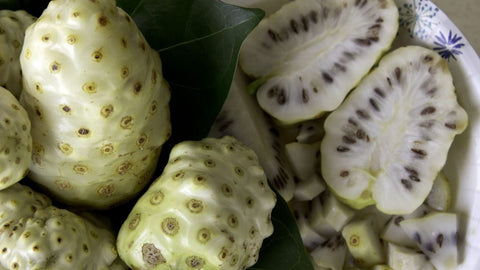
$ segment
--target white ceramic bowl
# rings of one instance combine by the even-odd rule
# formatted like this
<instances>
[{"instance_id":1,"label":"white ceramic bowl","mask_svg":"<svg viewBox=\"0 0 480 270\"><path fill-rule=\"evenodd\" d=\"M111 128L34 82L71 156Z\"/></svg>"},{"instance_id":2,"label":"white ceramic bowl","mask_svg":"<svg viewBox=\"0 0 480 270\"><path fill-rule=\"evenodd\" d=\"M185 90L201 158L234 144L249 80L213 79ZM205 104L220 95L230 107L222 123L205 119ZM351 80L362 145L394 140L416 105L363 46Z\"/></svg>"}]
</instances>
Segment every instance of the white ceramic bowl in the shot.
<instances>
[{"instance_id":1,"label":"white ceramic bowl","mask_svg":"<svg viewBox=\"0 0 480 270\"><path fill-rule=\"evenodd\" d=\"M400 28L399 35L395 42L394 47L412 44L421 45L435 50L447 61L452 74L458 97L459 102L469 115L469 125L465 132L455 138L450 151L445 168L445 173L451 181L453 194L452 211L459 213L459 255L460 265L458 269L467 270L480 269L480 121L480 60L473 48L461 32L441 10L432 2L428 0L395 0L399 9L400 17Z\"/></svg>"}]
</instances>

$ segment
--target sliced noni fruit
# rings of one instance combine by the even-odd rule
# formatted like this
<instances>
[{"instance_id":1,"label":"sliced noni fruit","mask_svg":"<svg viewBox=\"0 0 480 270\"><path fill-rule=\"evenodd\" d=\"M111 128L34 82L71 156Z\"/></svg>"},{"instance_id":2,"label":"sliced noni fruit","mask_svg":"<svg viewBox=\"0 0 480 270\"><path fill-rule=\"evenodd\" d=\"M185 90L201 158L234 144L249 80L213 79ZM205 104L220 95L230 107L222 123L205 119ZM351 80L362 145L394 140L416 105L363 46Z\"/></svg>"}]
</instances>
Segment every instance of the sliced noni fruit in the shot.
<instances>
[{"instance_id":1,"label":"sliced noni fruit","mask_svg":"<svg viewBox=\"0 0 480 270\"><path fill-rule=\"evenodd\" d=\"M466 112L458 103L451 75L445 61L433 51L419 46L400 47L384 57L377 68L366 77L339 108L328 116L325 122L325 136L322 142L321 165L324 179L337 196L352 207L361 208L374 203L380 211L390 214L405 214L410 213L421 205L431 190L433 182L446 161L449 148L455 136L465 129L468 121Z\"/></svg>"},{"instance_id":2,"label":"sliced noni fruit","mask_svg":"<svg viewBox=\"0 0 480 270\"><path fill-rule=\"evenodd\" d=\"M358 0L297 0L286 4L276 12L260 22L245 41L240 54L239 62L243 70L256 79L252 86L258 87L257 98L261 107L279 121L288 124L314 118L334 109L341 103L347 94L371 68L382 53L390 47L398 28L398 10L393 0L362 1Z\"/></svg>"}]
</instances>

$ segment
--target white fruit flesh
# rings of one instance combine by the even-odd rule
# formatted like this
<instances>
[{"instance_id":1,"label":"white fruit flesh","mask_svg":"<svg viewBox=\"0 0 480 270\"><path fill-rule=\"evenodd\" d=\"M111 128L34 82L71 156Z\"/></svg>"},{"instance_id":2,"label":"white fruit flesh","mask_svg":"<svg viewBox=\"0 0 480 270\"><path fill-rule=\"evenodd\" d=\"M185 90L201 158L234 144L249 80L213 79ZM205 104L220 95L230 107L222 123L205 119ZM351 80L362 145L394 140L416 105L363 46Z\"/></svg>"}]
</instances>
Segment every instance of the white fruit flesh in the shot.
<instances>
[{"instance_id":1,"label":"white fruit flesh","mask_svg":"<svg viewBox=\"0 0 480 270\"><path fill-rule=\"evenodd\" d=\"M431 190L425 201L428 206L438 211L447 211L451 205L452 197L450 185L449 181L442 170L437 176L434 182Z\"/></svg>"},{"instance_id":2,"label":"white fruit flesh","mask_svg":"<svg viewBox=\"0 0 480 270\"><path fill-rule=\"evenodd\" d=\"M365 267L370 267L376 264L380 264L384 262L384 254L379 237L370 218L365 218L352 221L345 226L342 231L342 235L344 238L347 245L348 249L360 266Z\"/></svg>"},{"instance_id":3,"label":"white fruit flesh","mask_svg":"<svg viewBox=\"0 0 480 270\"><path fill-rule=\"evenodd\" d=\"M434 212L424 217L415 219L410 219L400 222L401 227L411 239L415 241L418 247L424 254L428 256L431 262L437 270L446 270L457 269L458 263L458 238L457 215L453 213Z\"/></svg>"},{"instance_id":4,"label":"white fruit flesh","mask_svg":"<svg viewBox=\"0 0 480 270\"><path fill-rule=\"evenodd\" d=\"M0 226L3 230L0 234L0 269L90 269L94 270L119 269L126 269L125 265L118 260L115 244L115 237L113 231L100 227L66 210L54 207L46 196L35 192L26 186L16 184L0 192Z\"/></svg>"},{"instance_id":5,"label":"white fruit flesh","mask_svg":"<svg viewBox=\"0 0 480 270\"><path fill-rule=\"evenodd\" d=\"M401 246L391 243L387 243L387 250L388 264L392 269L397 270L433 270L435 269L428 259L428 257L420 251L419 251Z\"/></svg>"},{"instance_id":6,"label":"white fruit flesh","mask_svg":"<svg viewBox=\"0 0 480 270\"><path fill-rule=\"evenodd\" d=\"M161 175L138 201L120 230L117 245L121 257L132 269L243 269L256 263L262 240L274 232L270 216L276 200L274 192L269 188L265 174L260 166L255 152L232 137L227 136L220 139L209 138L198 141L187 141L177 144L171 151L169 161Z\"/></svg>"},{"instance_id":7,"label":"white fruit flesh","mask_svg":"<svg viewBox=\"0 0 480 270\"><path fill-rule=\"evenodd\" d=\"M297 225L300 235L304 245L309 252L314 249L318 246L323 243L328 239L321 235L311 226L308 220L308 216L310 215L309 208L309 203L300 201L292 200L289 204Z\"/></svg>"},{"instance_id":8,"label":"white fruit flesh","mask_svg":"<svg viewBox=\"0 0 480 270\"><path fill-rule=\"evenodd\" d=\"M344 264L347 248L344 239L339 234L332 237L313 250L310 254L312 260L315 265L328 269L337 270L342 270Z\"/></svg>"},{"instance_id":9,"label":"white fruit flesh","mask_svg":"<svg viewBox=\"0 0 480 270\"><path fill-rule=\"evenodd\" d=\"M400 226L400 222L410 219L423 217L432 211L424 204L423 204L413 212L407 215L396 215L392 216L388 222L383 228L380 234L381 239L399 245L406 247L415 248L417 244L411 239L408 236L405 232Z\"/></svg>"},{"instance_id":10,"label":"white fruit flesh","mask_svg":"<svg viewBox=\"0 0 480 270\"><path fill-rule=\"evenodd\" d=\"M0 122L0 190L4 189L14 184L22 179L27 173L31 162L32 150L31 123L27 113L12 93L0 86L0 113L1 117Z\"/></svg>"},{"instance_id":11,"label":"white fruit flesh","mask_svg":"<svg viewBox=\"0 0 480 270\"><path fill-rule=\"evenodd\" d=\"M49 193L65 203L96 208L107 208L133 197L148 183L156 165L161 147L170 134L170 125L168 104L170 95L167 83L163 80L161 63L158 53L151 49L132 19L123 11L115 6L115 1L59 0L52 1L37 21L27 29L24 45L20 59L24 77L25 87L21 99L32 119L33 159L30 177L46 189Z\"/></svg>"},{"instance_id":12,"label":"white fruit flesh","mask_svg":"<svg viewBox=\"0 0 480 270\"><path fill-rule=\"evenodd\" d=\"M445 61L432 50L416 46L410 46L397 49L384 57L377 68L366 77L339 108L328 116L325 122L326 133L321 145L322 153L321 163L323 176L326 182L339 197L353 207L360 208L374 203L380 211L390 214L408 214L421 205L431 190L434 179L447 160L447 154L454 137L465 129L468 121L466 112L458 104L451 76Z\"/></svg>"},{"instance_id":13,"label":"white fruit flesh","mask_svg":"<svg viewBox=\"0 0 480 270\"><path fill-rule=\"evenodd\" d=\"M370 69L384 50L388 49L395 36L398 26L398 12L395 4L392 0L376 1L297 0L285 5L275 13L260 22L245 41L241 51L239 61L242 68L246 73L256 78L261 85L257 93L257 98L261 107L282 123L289 124L318 117L323 113L334 109L340 104L347 94Z\"/></svg>"},{"instance_id":14,"label":"white fruit flesh","mask_svg":"<svg viewBox=\"0 0 480 270\"><path fill-rule=\"evenodd\" d=\"M0 10L0 85L8 90L17 98L19 97L22 90L22 74L19 59L22 48L26 28L36 20L33 16L22 10L12 11L14 10Z\"/></svg>"},{"instance_id":15,"label":"white fruit flesh","mask_svg":"<svg viewBox=\"0 0 480 270\"><path fill-rule=\"evenodd\" d=\"M316 232L325 237L329 238L337 233L337 232L327 220L324 214L324 207L321 200L321 196L318 196L310 201L311 207L310 205L311 210L308 216L309 223Z\"/></svg>"},{"instance_id":16,"label":"white fruit flesh","mask_svg":"<svg viewBox=\"0 0 480 270\"><path fill-rule=\"evenodd\" d=\"M329 193L323 193L322 196L324 201L323 206L323 215L329 224L339 233L345 225L354 217L355 211L349 207L338 200L333 194Z\"/></svg>"},{"instance_id":17,"label":"white fruit flesh","mask_svg":"<svg viewBox=\"0 0 480 270\"><path fill-rule=\"evenodd\" d=\"M283 198L287 202L292 199L295 191L294 175L286 158L280 137L274 125L271 120L261 109L256 102L255 98L247 93L247 79L241 70L237 69L228 95L224 103L223 107L210 131L209 136L218 138L229 135L234 137L254 150L258 155L260 164L264 169L270 183Z\"/></svg>"}]
</instances>

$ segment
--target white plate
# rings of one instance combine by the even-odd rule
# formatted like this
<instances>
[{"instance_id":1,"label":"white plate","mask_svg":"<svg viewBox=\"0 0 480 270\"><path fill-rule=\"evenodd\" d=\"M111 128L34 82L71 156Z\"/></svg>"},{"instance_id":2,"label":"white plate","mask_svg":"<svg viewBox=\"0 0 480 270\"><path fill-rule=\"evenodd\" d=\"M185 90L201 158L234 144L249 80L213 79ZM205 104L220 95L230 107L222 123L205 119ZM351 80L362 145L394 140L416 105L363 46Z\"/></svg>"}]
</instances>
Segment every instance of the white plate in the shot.
<instances>
[{"instance_id":1,"label":"white plate","mask_svg":"<svg viewBox=\"0 0 480 270\"><path fill-rule=\"evenodd\" d=\"M469 118L469 127L460 135L456 137L449 153L445 169L446 176L451 180L453 193L453 211L459 213L459 251L460 269L471 270L480 268L480 184L480 124L480 59L472 47L461 32L451 21L435 4L428 0L395 0L399 9L400 19L400 26L399 35L392 47L410 44L422 45L436 51L447 60L457 92L459 103L467 111Z\"/></svg>"}]
</instances>

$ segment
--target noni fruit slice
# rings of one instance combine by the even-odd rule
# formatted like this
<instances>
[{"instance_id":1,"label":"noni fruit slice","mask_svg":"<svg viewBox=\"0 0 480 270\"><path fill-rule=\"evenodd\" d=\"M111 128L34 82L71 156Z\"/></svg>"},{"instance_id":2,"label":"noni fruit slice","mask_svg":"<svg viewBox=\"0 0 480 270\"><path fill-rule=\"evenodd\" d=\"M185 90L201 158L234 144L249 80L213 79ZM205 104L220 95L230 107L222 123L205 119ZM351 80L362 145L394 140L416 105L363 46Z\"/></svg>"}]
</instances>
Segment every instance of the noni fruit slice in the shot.
<instances>
[{"instance_id":1,"label":"noni fruit slice","mask_svg":"<svg viewBox=\"0 0 480 270\"><path fill-rule=\"evenodd\" d=\"M457 216L455 213L433 212L424 217L414 219L410 219L400 222L400 227L406 232L410 239L414 240L420 250L426 255L437 270L450 270L457 269L458 263L458 227Z\"/></svg>"},{"instance_id":2,"label":"noni fruit slice","mask_svg":"<svg viewBox=\"0 0 480 270\"><path fill-rule=\"evenodd\" d=\"M120 229L117 242L120 257L133 269L244 269L257 261L259 250L264 239L274 232L270 216L276 201L275 193L269 188L264 171L260 166L255 152L232 137L226 136L219 139L207 138L200 141L185 141L178 144L171 151L169 160L162 174L149 188L136 204Z\"/></svg>"},{"instance_id":3,"label":"noni fruit slice","mask_svg":"<svg viewBox=\"0 0 480 270\"><path fill-rule=\"evenodd\" d=\"M0 86L0 190L12 185L22 179L27 173L31 163L32 149L32 138L30 133L31 123L27 113L12 93Z\"/></svg>"},{"instance_id":4,"label":"noni fruit slice","mask_svg":"<svg viewBox=\"0 0 480 270\"><path fill-rule=\"evenodd\" d=\"M422 204L432 188L433 181L446 162L448 151L455 136L465 130L468 121L466 112L458 103L452 79L445 60L432 50L417 46L400 47L383 57L378 67L365 78L340 107L329 115L325 122L325 135L321 145L321 165L324 178L327 184L343 201L356 208L361 208L367 205L373 204L384 213L401 215L411 213Z\"/></svg>"},{"instance_id":5,"label":"noni fruit slice","mask_svg":"<svg viewBox=\"0 0 480 270\"><path fill-rule=\"evenodd\" d=\"M66 210L55 207L47 197L34 191L28 187L18 183L0 191L0 269L90 269L95 270L106 269L126 269L125 265L119 260L115 245L115 236L112 230L97 226L85 219Z\"/></svg>"},{"instance_id":6,"label":"noni fruit slice","mask_svg":"<svg viewBox=\"0 0 480 270\"><path fill-rule=\"evenodd\" d=\"M21 99L32 119L33 159L30 177L46 189L48 193L65 203L96 208L106 208L132 198L148 183L155 169L161 147L170 134L169 100L170 94L168 86L162 75L162 68L159 56L148 44L132 19L111 0L57 0L50 3L38 20L27 30L20 60L24 76L25 86Z\"/></svg>"},{"instance_id":7,"label":"noni fruit slice","mask_svg":"<svg viewBox=\"0 0 480 270\"><path fill-rule=\"evenodd\" d=\"M295 123L317 117L338 107L348 93L372 67L383 52L389 48L396 34L398 27L398 10L393 0L360 1L356 0L297 0L286 4L276 12L260 22L245 41L240 52L239 63L245 72L255 78L253 85L258 85L257 99L263 109L281 122L287 124Z\"/></svg>"},{"instance_id":8,"label":"noni fruit slice","mask_svg":"<svg viewBox=\"0 0 480 270\"><path fill-rule=\"evenodd\" d=\"M269 116L264 113L257 103L254 97L247 93L247 79L244 73L238 68L234 75L233 81L226 99L220 112L210 130L209 137L213 137L220 138L227 135L234 137L253 150L257 153L260 163L270 183L283 198L287 202L293 198L295 190L295 186L294 175L285 154L279 132Z\"/></svg>"},{"instance_id":9,"label":"noni fruit slice","mask_svg":"<svg viewBox=\"0 0 480 270\"><path fill-rule=\"evenodd\" d=\"M0 10L0 85L10 91L17 98L19 97L22 90L22 75L19 58L22 48L26 28L35 21L35 17L23 10L14 11L12 10Z\"/></svg>"}]
</instances>

